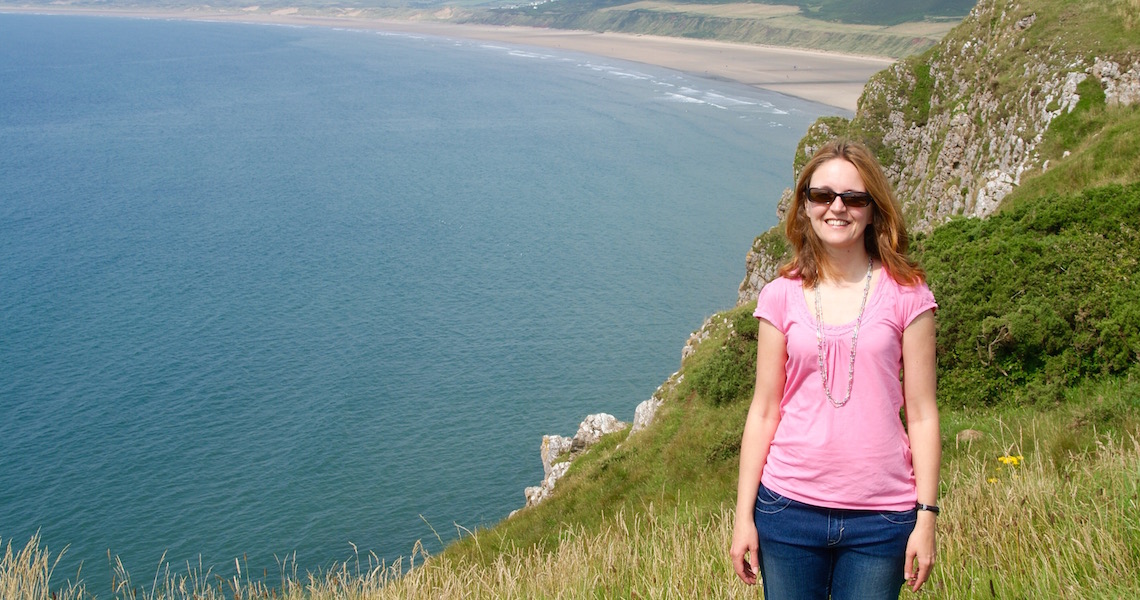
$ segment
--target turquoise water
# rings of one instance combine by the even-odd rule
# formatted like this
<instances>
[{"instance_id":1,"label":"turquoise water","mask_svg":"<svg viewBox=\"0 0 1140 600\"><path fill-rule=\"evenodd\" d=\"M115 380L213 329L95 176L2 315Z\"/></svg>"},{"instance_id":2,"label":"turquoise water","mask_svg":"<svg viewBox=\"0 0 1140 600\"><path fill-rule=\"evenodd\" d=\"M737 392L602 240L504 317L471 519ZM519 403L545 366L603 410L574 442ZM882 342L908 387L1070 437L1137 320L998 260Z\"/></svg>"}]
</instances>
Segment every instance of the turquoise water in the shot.
<instances>
[{"instance_id":1,"label":"turquoise water","mask_svg":"<svg viewBox=\"0 0 1140 600\"><path fill-rule=\"evenodd\" d=\"M417 539L433 551L463 528L492 524L523 504L522 489L541 480L539 445L543 433L572 434L585 414L608 411L625 420L677 366L684 339L711 312L732 306L751 238L774 223L774 205L789 180L793 148L808 124L828 108L740 86L597 57L469 41L359 31L175 21L0 14L0 540L21 546L38 530L50 551L70 547L55 577L73 577L79 565L94 592L109 590L108 550L145 581L163 556L176 567L198 561L224 575L239 556L256 572L277 570L276 558L294 554L301 572L370 551L387 560L408 555Z\"/></svg>"}]
</instances>

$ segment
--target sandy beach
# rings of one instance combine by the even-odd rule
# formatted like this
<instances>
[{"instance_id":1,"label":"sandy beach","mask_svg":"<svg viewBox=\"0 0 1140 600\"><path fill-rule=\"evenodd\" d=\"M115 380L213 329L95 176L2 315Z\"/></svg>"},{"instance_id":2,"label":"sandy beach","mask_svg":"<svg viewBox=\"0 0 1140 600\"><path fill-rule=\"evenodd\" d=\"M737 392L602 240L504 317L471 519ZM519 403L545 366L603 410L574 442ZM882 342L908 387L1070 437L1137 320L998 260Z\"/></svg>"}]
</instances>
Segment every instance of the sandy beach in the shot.
<instances>
[{"instance_id":1,"label":"sandy beach","mask_svg":"<svg viewBox=\"0 0 1140 600\"><path fill-rule=\"evenodd\" d=\"M21 9L3 7L0 12L21 12L100 15L147 18L171 18L356 28L498 42L538 47L563 49L664 67L703 77L730 80L854 112L864 85L871 76L891 64L891 59L737 43L642 35L518 27L507 27L364 18L303 15L287 9L267 12L137 11L65 9L55 7L32 7Z\"/></svg>"}]
</instances>

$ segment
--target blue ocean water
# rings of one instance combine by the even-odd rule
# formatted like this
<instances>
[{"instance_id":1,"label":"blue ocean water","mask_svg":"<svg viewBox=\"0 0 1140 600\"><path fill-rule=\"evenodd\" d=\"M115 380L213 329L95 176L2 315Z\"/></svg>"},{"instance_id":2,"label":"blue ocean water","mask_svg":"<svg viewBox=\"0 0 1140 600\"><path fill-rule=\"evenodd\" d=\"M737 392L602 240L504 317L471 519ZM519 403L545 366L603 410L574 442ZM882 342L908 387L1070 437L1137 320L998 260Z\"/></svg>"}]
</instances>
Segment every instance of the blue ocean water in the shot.
<instances>
[{"instance_id":1,"label":"blue ocean water","mask_svg":"<svg viewBox=\"0 0 1140 600\"><path fill-rule=\"evenodd\" d=\"M470 41L361 31L202 22L0 14L0 542L21 546L38 530L51 552L69 547L55 577L73 578L81 562L90 591L109 591L108 552L145 580L163 557L174 566L202 563L223 573L241 556L254 571L276 572L278 558L293 554L302 573L370 551L387 560L409 555L417 539L434 552L461 528L493 524L524 503L522 489L542 479L539 445L543 433L572 434L585 414L608 411L625 420L678 365L682 343L709 313L732 306L751 238L774 223L774 204L789 182L794 146L810 122L833 109L750 88L598 57Z\"/></svg>"}]
</instances>

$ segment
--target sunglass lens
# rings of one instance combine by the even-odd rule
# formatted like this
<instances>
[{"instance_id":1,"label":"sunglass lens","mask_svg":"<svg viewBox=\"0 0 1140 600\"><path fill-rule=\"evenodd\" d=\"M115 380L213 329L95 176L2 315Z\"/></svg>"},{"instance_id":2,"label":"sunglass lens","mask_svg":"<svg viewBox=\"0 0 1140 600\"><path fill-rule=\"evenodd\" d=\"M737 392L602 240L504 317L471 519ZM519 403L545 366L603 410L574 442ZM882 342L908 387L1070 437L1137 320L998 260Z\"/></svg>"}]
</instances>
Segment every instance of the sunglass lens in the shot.
<instances>
[{"instance_id":1,"label":"sunglass lens","mask_svg":"<svg viewBox=\"0 0 1140 600\"><path fill-rule=\"evenodd\" d=\"M808 191L808 198L811 202L819 204L828 204L833 200L836 194L830 190L818 188L810 188Z\"/></svg>"}]
</instances>

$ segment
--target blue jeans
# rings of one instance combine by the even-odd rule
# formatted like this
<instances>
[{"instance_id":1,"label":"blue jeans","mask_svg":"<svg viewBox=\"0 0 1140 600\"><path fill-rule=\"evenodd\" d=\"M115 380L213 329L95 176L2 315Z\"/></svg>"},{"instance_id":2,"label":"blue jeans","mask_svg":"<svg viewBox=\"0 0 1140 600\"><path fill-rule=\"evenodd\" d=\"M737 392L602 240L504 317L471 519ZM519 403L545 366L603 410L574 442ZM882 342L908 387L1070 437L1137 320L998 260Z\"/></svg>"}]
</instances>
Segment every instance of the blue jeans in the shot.
<instances>
[{"instance_id":1,"label":"blue jeans","mask_svg":"<svg viewBox=\"0 0 1140 600\"><path fill-rule=\"evenodd\" d=\"M873 511L830 509L812 506L782 496L760 485L755 510L755 521L759 538L760 564L765 600L897 600L903 583L906 545L917 519L917 511Z\"/></svg>"}]
</instances>

